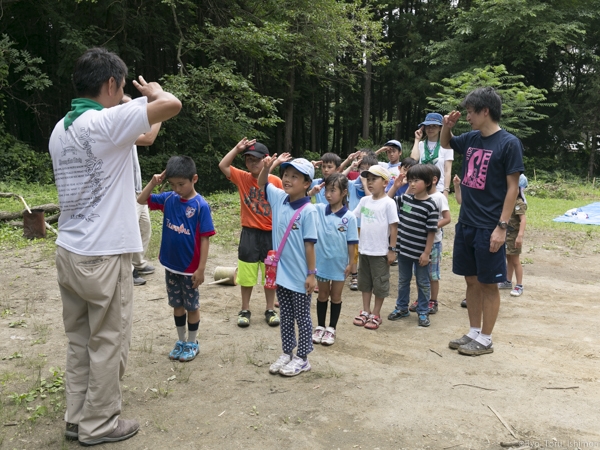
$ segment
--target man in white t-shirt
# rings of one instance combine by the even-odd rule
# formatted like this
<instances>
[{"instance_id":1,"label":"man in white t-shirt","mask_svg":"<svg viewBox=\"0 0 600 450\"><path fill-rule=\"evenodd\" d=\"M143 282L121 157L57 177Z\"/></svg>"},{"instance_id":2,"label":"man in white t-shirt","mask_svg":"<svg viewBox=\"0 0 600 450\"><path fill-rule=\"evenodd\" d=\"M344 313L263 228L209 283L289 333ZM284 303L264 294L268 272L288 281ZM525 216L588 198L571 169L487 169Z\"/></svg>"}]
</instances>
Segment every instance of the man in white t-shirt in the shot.
<instances>
[{"instance_id":1,"label":"man in white t-shirt","mask_svg":"<svg viewBox=\"0 0 600 450\"><path fill-rule=\"evenodd\" d=\"M76 62L72 78L78 98L72 99L72 110L57 123L50 138L49 147L61 209L56 259L58 280L63 306L63 319L68 342L66 368L66 438L79 440L82 445L91 445L128 439L138 431L140 425L134 420L119 419L122 398L119 383L126 366L131 335L133 292L131 264L132 253L142 251L142 244L136 216L131 149L140 135L150 131L151 125L174 117L181 110L181 102L154 82L148 83L141 77L133 83L143 96L125 105L118 106L122 99L127 67L117 55L101 48L93 48L86 51Z\"/></svg>"},{"instance_id":2,"label":"man in white t-shirt","mask_svg":"<svg viewBox=\"0 0 600 450\"><path fill-rule=\"evenodd\" d=\"M151 125L151 130L147 133L140 135L136 141L132 149L132 156L134 172L134 183L136 199L136 208L140 232L143 248L142 252L134 253L132 257L133 271L133 281L135 286L144 285L147 281L141 276L154 273L155 269L145 258L151 236L151 223L148 206L147 204L141 206L137 201L137 197L141 192L143 188L137 146L151 146L157 137L161 127L161 122ZM125 94L121 103L128 103L133 99L127 94Z\"/></svg>"}]
</instances>

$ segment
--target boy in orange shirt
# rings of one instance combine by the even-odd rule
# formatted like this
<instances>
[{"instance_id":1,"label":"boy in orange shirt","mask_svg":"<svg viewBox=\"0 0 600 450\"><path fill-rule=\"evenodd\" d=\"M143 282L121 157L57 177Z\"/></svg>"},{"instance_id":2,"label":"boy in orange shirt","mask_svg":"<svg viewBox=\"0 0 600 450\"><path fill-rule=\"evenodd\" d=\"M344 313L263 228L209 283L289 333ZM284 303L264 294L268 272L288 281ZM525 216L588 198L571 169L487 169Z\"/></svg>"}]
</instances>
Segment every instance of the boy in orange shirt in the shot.
<instances>
[{"instance_id":1,"label":"boy in orange shirt","mask_svg":"<svg viewBox=\"0 0 600 450\"><path fill-rule=\"evenodd\" d=\"M267 147L261 143L243 138L232 150L225 155L219 164L219 168L230 181L237 186L240 197L242 230L238 250L238 269L236 283L241 286L242 308L238 315L238 327L249 327L251 314L249 307L252 291L257 282L258 272L260 267L263 285L265 276L264 260L267 256L268 251L272 249L272 225L271 208L265 197L264 190L260 189L257 183L257 179L264 165L263 158L270 155ZM280 318L274 310L275 290L265 289L266 306L265 319L268 324L274 327L280 325ZM238 154L242 154L248 172L238 169L231 165ZM281 189L282 185L281 178L270 174L268 182ZM273 165L278 165L287 158L286 154L282 154Z\"/></svg>"}]
</instances>

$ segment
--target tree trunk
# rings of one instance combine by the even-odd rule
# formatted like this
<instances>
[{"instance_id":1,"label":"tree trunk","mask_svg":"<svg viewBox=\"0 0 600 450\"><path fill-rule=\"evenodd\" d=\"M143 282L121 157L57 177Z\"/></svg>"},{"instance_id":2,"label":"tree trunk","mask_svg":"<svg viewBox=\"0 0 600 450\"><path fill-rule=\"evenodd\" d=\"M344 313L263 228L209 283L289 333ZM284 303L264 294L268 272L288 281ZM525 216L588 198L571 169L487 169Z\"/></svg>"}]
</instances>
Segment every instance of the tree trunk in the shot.
<instances>
[{"instance_id":1,"label":"tree trunk","mask_svg":"<svg viewBox=\"0 0 600 450\"><path fill-rule=\"evenodd\" d=\"M286 115L285 122L285 129L284 152L292 153L292 140L293 136L294 114L294 99L295 77L295 71L293 67L291 67L289 75L289 85L288 94Z\"/></svg>"},{"instance_id":2,"label":"tree trunk","mask_svg":"<svg viewBox=\"0 0 600 450\"><path fill-rule=\"evenodd\" d=\"M595 156L598 146L598 132L593 132L592 135L592 145L590 153L589 161L588 166L588 177L591 181L594 177L595 161Z\"/></svg>"},{"instance_id":3,"label":"tree trunk","mask_svg":"<svg viewBox=\"0 0 600 450\"><path fill-rule=\"evenodd\" d=\"M313 93L312 100L311 114L310 137L310 148L311 152L315 152L319 151L317 145L317 118L318 110L314 94Z\"/></svg>"},{"instance_id":4,"label":"tree trunk","mask_svg":"<svg viewBox=\"0 0 600 450\"><path fill-rule=\"evenodd\" d=\"M372 69L371 61L367 60L366 64L366 68L364 88L363 107L362 130L362 139L367 140L369 137L369 120L370 116L371 96Z\"/></svg>"}]
</instances>

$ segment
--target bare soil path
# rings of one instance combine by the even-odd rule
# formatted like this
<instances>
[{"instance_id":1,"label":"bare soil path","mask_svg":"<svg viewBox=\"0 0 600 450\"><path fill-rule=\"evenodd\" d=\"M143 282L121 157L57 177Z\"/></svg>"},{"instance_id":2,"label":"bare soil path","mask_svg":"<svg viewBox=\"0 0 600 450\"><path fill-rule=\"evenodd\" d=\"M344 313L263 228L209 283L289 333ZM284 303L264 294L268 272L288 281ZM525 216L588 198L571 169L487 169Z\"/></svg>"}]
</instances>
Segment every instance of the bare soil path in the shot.
<instances>
[{"instance_id":1,"label":"bare soil path","mask_svg":"<svg viewBox=\"0 0 600 450\"><path fill-rule=\"evenodd\" d=\"M135 288L134 326L129 365L123 383L123 418L137 418L141 424L140 434L126 442L104 445L115 449L309 449L501 449L500 443L517 442L535 448L600 448L600 340L598 334L600 319L600 243L578 234L528 231L525 252L525 294L515 299L503 290L500 314L494 333L495 353L476 358L462 356L446 347L449 340L460 336L468 329L466 310L458 306L464 295L464 280L450 273L452 230L446 234L439 313L431 317L432 326L419 329L415 315L397 322L384 321L379 331L370 331L351 325L361 303L359 293L346 290L336 342L332 347L317 346L310 356L312 371L291 379L268 374L268 367L280 354L279 330L269 328L263 319L264 304L262 287L256 287L252 302L252 324L247 330L236 327L236 316L241 304L238 286L201 286L200 356L189 364L169 362L167 356L176 338L171 311L167 304L162 267L147 278L147 285ZM25 406L10 405L7 395L34 383L36 370L65 365L65 339L53 257L34 250L5 252L0 259L1 310L11 310L0 319L1 393L0 449L79 448L78 444L63 441L64 424L59 414L46 414L33 423L22 419ZM212 246L206 280L211 281L215 266L235 266L236 254ZM383 311L387 315L393 308L394 297L386 300ZM8 326L22 319L28 328ZM492 409L511 427L514 438ZM398 273L393 271L394 289ZM8 359L17 352L22 357Z\"/></svg>"}]
</instances>

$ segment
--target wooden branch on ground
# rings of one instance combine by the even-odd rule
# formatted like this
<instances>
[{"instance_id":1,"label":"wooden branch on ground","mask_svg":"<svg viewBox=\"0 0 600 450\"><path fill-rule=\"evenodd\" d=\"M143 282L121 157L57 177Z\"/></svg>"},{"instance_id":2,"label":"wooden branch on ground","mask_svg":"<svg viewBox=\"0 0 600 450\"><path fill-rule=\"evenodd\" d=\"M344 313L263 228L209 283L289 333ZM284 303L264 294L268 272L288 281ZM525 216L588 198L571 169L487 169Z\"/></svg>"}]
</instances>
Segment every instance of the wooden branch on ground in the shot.
<instances>
[{"instance_id":1,"label":"wooden branch on ground","mask_svg":"<svg viewBox=\"0 0 600 450\"><path fill-rule=\"evenodd\" d=\"M25 211L25 209L19 212L10 212L0 211L0 221L12 220L22 218ZM60 212L60 208L59 205L53 204L45 204L43 205L35 206L30 209L39 209L44 210L45 213L53 213ZM0 197L6 197L5 194L0 193Z\"/></svg>"}]
</instances>

